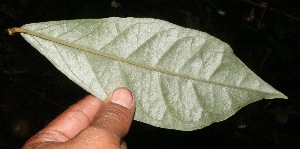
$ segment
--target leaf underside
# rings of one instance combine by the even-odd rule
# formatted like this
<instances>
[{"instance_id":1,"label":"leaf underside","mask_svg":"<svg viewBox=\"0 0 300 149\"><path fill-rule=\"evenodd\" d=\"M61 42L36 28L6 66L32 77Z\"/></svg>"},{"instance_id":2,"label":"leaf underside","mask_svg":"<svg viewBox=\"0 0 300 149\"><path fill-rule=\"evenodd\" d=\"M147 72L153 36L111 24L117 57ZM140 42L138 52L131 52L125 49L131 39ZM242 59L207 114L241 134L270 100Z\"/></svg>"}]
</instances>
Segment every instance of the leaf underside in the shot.
<instances>
[{"instance_id":1,"label":"leaf underside","mask_svg":"<svg viewBox=\"0 0 300 149\"><path fill-rule=\"evenodd\" d=\"M283 98L287 97L266 83L245 66L234 54L229 45L203 32L185 28L161 20L141 18L108 18L104 19L95 19L56 21L28 24L21 27L27 31L21 35L33 46L52 62L52 64L77 84L98 98L105 99L106 95L116 88L121 86L129 88L133 92L137 105L134 119L146 123L159 127L187 131L200 129L213 123L224 120L246 105L261 99Z\"/></svg>"}]
</instances>

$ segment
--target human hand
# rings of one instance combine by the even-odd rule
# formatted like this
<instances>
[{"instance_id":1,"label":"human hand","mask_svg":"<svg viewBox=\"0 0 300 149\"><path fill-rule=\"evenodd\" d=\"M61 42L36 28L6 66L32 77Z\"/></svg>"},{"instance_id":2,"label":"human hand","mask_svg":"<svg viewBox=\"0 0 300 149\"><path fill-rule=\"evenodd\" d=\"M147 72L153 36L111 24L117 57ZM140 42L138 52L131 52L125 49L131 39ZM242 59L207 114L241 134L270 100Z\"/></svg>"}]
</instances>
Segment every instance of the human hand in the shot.
<instances>
[{"instance_id":1,"label":"human hand","mask_svg":"<svg viewBox=\"0 0 300 149\"><path fill-rule=\"evenodd\" d=\"M126 143L121 140L128 132L132 121L135 109L135 102L130 91L125 88L118 88L112 93L108 95L106 99L102 102L91 95L87 96L70 107L35 135L28 140L22 148L25 149L32 149L30 148L41 149L59 148L68 149L91 149L95 148L100 149L120 149L127 148Z\"/></svg>"}]
</instances>

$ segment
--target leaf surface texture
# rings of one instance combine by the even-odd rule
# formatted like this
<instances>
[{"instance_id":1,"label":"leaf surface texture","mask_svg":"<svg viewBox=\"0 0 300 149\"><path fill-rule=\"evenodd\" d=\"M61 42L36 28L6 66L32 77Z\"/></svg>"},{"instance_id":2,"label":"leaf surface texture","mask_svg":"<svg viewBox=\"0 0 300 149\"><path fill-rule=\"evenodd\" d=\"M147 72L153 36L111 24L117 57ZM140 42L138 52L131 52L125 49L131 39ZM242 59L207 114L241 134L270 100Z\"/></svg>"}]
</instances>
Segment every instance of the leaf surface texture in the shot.
<instances>
[{"instance_id":1,"label":"leaf surface texture","mask_svg":"<svg viewBox=\"0 0 300 149\"><path fill-rule=\"evenodd\" d=\"M236 57L229 45L206 33L181 27L162 20L142 18L107 18L105 19L95 19L55 21L28 24L21 27L29 32L21 34L26 40L46 57L62 72L81 87L100 99L105 99L106 95L116 88L121 86L129 88L133 92L137 105L134 119L146 123L159 127L187 131L200 129L214 122L222 121L232 115L238 110L248 104L264 98L268 99L277 98L288 98L266 83L245 66L245 64Z\"/></svg>"}]
</instances>

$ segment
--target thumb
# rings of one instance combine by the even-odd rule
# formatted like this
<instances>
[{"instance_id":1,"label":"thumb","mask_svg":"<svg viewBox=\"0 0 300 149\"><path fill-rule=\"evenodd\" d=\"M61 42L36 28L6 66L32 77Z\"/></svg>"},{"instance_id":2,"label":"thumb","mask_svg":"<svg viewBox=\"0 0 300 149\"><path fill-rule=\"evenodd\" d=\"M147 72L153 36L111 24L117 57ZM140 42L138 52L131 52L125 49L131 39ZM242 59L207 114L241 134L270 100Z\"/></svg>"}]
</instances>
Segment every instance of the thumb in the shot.
<instances>
[{"instance_id":1,"label":"thumb","mask_svg":"<svg viewBox=\"0 0 300 149\"><path fill-rule=\"evenodd\" d=\"M99 111L96 115L92 124L92 127L101 128L99 129L104 129L121 138L125 136L128 132L132 121L135 109L135 103L131 93L128 89L124 88L117 88L117 89L107 96Z\"/></svg>"},{"instance_id":2,"label":"thumb","mask_svg":"<svg viewBox=\"0 0 300 149\"><path fill-rule=\"evenodd\" d=\"M91 125L76 136L72 139L67 142L67 148L74 148L72 147L81 148L118 148L126 146L124 142L121 142L122 137L124 137L128 132L130 128L132 121L135 109L135 102L131 93L128 89L124 88L119 88L109 94L102 104L98 112L95 116L93 121Z\"/></svg>"}]
</instances>

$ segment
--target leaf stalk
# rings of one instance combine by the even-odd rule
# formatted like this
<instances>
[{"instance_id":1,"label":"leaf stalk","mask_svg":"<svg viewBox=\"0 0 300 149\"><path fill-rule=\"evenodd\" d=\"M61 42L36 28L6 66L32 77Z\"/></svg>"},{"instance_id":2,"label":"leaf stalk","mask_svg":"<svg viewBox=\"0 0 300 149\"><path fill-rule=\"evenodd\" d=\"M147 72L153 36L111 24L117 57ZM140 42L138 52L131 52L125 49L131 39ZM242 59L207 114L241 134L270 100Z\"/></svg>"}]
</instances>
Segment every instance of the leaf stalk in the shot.
<instances>
[{"instance_id":1,"label":"leaf stalk","mask_svg":"<svg viewBox=\"0 0 300 149\"><path fill-rule=\"evenodd\" d=\"M9 35L14 35L16 33L26 33L26 30L23 29L18 27L13 27L15 28L11 28L7 29Z\"/></svg>"}]
</instances>

